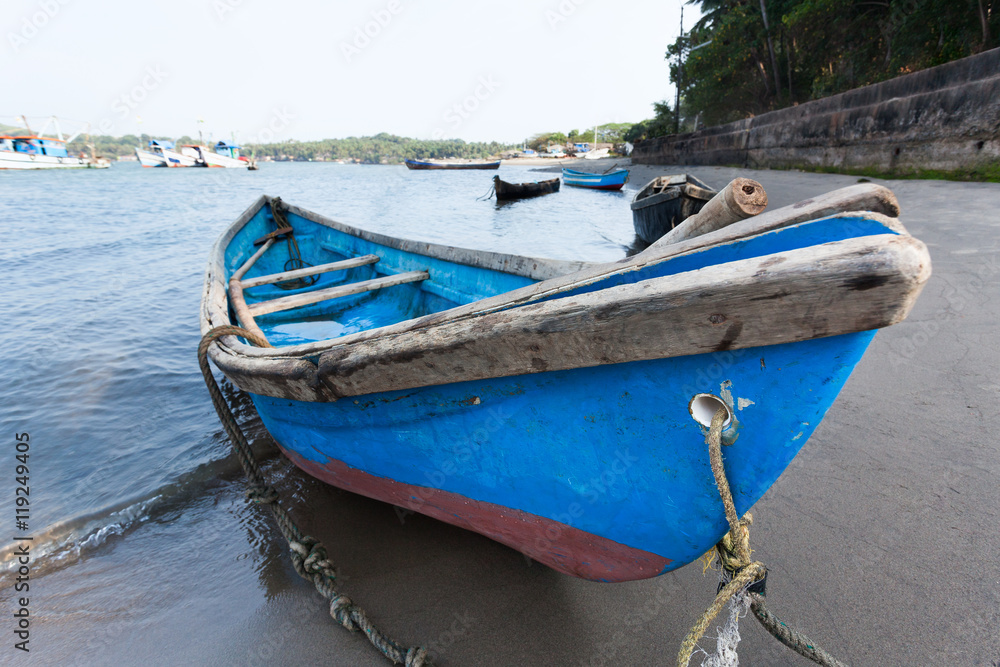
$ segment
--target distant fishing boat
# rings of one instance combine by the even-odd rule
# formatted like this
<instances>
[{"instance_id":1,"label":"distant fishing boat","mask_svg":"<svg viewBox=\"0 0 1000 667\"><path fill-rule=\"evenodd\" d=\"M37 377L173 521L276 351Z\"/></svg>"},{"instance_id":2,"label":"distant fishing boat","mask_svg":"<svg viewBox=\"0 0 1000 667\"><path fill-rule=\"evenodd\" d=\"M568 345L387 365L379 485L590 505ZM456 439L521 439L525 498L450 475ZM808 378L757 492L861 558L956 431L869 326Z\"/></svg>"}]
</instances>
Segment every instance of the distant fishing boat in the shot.
<instances>
[{"instance_id":1,"label":"distant fishing boat","mask_svg":"<svg viewBox=\"0 0 1000 667\"><path fill-rule=\"evenodd\" d=\"M148 151L136 147L135 154L143 167L188 167L205 166L196 152L180 152L175 149L174 142L166 140L149 140Z\"/></svg>"},{"instance_id":2,"label":"distant fishing boat","mask_svg":"<svg viewBox=\"0 0 1000 667\"><path fill-rule=\"evenodd\" d=\"M203 145L190 144L182 146L179 153L194 160L194 164L184 166L200 166L212 168L228 168L255 169L256 166L251 167L252 161L247 157L240 155L241 146L219 141L213 149Z\"/></svg>"},{"instance_id":3,"label":"distant fishing boat","mask_svg":"<svg viewBox=\"0 0 1000 667\"><path fill-rule=\"evenodd\" d=\"M426 160L420 160L406 159L405 163L408 168L415 170L438 169L447 169L451 170L464 169L498 169L500 165L500 160L492 161L476 161L472 160L466 161Z\"/></svg>"},{"instance_id":4,"label":"distant fishing boat","mask_svg":"<svg viewBox=\"0 0 1000 667\"><path fill-rule=\"evenodd\" d=\"M511 183L501 180L499 176L493 176L494 190L498 201L532 197L557 192L560 187L560 178L536 182L520 183Z\"/></svg>"},{"instance_id":5,"label":"distant fishing boat","mask_svg":"<svg viewBox=\"0 0 1000 667\"><path fill-rule=\"evenodd\" d=\"M621 169L609 173L599 174L562 168L562 177L565 184L570 186L604 190L620 190L628 180L629 170Z\"/></svg>"},{"instance_id":6,"label":"distant fishing boat","mask_svg":"<svg viewBox=\"0 0 1000 667\"><path fill-rule=\"evenodd\" d=\"M78 156L70 156L67 147L80 133L73 134L69 139L64 139L56 117L51 117L38 133L33 132L27 122L26 118L21 116L27 130L23 133L11 134L0 134L0 169L15 169L22 170L82 168L93 168L102 169L110 167L110 161L105 158L96 156L93 146L90 145L90 156L82 153ZM45 136L48 126L55 123L57 137Z\"/></svg>"},{"instance_id":7,"label":"distant fishing boat","mask_svg":"<svg viewBox=\"0 0 1000 667\"><path fill-rule=\"evenodd\" d=\"M631 203L634 228L637 236L648 243L653 243L690 216L698 212L717 192L695 177L685 174L656 177L637 193Z\"/></svg>"},{"instance_id":8,"label":"distant fishing boat","mask_svg":"<svg viewBox=\"0 0 1000 667\"><path fill-rule=\"evenodd\" d=\"M229 334L209 345L209 357L234 384L248 392L264 424L286 455L305 472L336 486L481 533L567 574L603 582L654 577L694 561L729 530L710 467L705 432L714 414L723 411L726 472L741 516L766 492L817 427L878 329L904 319L931 272L927 249L894 219L877 212L832 213L869 207L898 214L895 198L884 187L857 185L673 244L657 244L636 256L607 264L570 263L409 241L355 228L270 197L261 197L221 234L210 254L201 309L201 332L237 323L275 346L260 348ZM286 271L289 261L307 268Z\"/></svg>"},{"instance_id":9,"label":"distant fishing boat","mask_svg":"<svg viewBox=\"0 0 1000 667\"><path fill-rule=\"evenodd\" d=\"M214 147L214 151L205 151L204 155L209 167L234 168L249 168L252 161L247 157L241 154L242 147L235 144L230 144L224 141L218 141Z\"/></svg>"}]
</instances>

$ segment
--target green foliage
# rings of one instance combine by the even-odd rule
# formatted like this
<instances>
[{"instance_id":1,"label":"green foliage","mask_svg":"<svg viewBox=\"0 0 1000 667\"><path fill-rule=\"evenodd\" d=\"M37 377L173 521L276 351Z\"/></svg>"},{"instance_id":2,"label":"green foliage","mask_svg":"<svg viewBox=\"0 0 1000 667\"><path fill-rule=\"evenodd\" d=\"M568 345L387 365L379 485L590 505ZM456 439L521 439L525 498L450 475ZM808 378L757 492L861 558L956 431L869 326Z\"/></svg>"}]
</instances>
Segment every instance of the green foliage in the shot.
<instances>
[{"instance_id":1,"label":"green foliage","mask_svg":"<svg viewBox=\"0 0 1000 667\"><path fill-rule=\"evenodd\" d=\"M290 141L270 144L244 146L244 154L254 154L259 158L267 156L279 159L300 160L333 160L338 159L371 163L400 163L407 158L426 159L454 157L463 158L483 158L497 154L509 146L497 142L483 143L467 143L459 139L435 140L419 140L382 133L373 137L355 137L307 142ZM190 137L184 136L178 138L127 135L122 137L100 136L91 137L97 154L109 157L132 154L135 147L145 148L151 139L175 141L177 145L198 143ZM88 151L85 138L81 137L68 146L72 154Z\"/></svg>"},{"instance_id":2,"label":"green foliage","mask_svg":"<svg viewBox=\"0 0 1000 667\"><path fill-rule=\"evenodd\" d=\"M629 130L624 133L622 140L630 142L662 136L672 133L674 129L674 113L667 100L653 103L654 111L654 117L632 125Z\"/></svg>"},{"instance_id":3,"label":"green foliage","mask_svg":"<svg viewBox=\"0 0 1000 667\"><path fill-rule=\"evenodd\" d=\"M549 144L558 144L561 146L565 144L567 140L567 136L560 132L547 132L535 135L527 141L527 146L530 148L540 152L545 152Z\"/></svg>"},{"instance_id":4,"label":"green foliage","mask_svg":"<svg viewBox=\"0 0 1000 667\"><path fill-rule=\"evenodd\" d=\"M689 33L679 39L667 49L671 80L681 88L682 126L699 114L702 124L719 124L863 86L960 58L1000 45L1000 0L965 0L949 2L938 0L689 0L700 7L704 15ZM762 6L766 9L766 28ZM683 66L677 60L683 54Z\"/></svg>"},{"instance_id":5,"label":"green foliage","mask_svg":"<svg viewBox=\"0 0 1000 667\"><path fill-rule=\"evenodd\" d=\"M131 155L136 147L145 148L151 139L173 141L173 138L161 136L152 136L143 134L139 136L133 135L125 135L121 137L115 137L104 135L91 136L90 141L94 145L96 155L112 158L123 155ZM75 155L83 152L89 155L90 150L85 136L81 135L67 146L69 153ZM177 143L194 143L189 140L184 142L178 140Z\"/></svg>"},{"instance_id":6,"label":"green foliage","mask_svg":"<svg viewBox=\"0 0 1000 667\"><path fill-rule=\"evenodd\" d=\"M580 137L580 132L576 129L572 129L567 136L567 140L574 143L578 141Z\"/></svg>"},{"instance_id":7,"label":"green foliage","mask_svg":"<svg viewBox=\"0 0 1000 667\"><path fill-rule=\"evenodd\" d=\"M347 160L375 164L390 164L401 163L406 159L483 158L498 154L511 146L495 142L478 142L468 143L460 139L422 140L398 136L386 133L381 133L372 137L353 137L306 142L291 141L258 145L248 145L244 147L244 153L253 153L258 158L268 156L278 159L307 160Z\"/></svg>"}]
</instances>

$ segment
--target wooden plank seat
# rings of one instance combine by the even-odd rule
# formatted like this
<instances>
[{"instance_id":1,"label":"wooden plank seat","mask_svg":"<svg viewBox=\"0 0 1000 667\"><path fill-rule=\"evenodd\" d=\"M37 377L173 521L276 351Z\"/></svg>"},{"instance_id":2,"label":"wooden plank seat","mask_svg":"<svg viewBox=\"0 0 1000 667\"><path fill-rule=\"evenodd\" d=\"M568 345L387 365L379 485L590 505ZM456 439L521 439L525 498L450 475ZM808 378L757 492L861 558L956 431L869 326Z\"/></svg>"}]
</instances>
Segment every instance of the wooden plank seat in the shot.
<instances>
[{"instance_id":1,"label":"wooden plank seat","mask_svg":"<svg viewBox=\"0 0 1000 667\"><path fill-rule=\"evenodd\" d=\"M426 271L413 271L319 290L291 295L248 305L249 314L254 317L262 315L286 310L323 301L380 289L386 287L425 280L430 276Z\"/></svg>"},{"instance_id":2,"label":"wooden plank seat","mask_svg":"<svg viewBox=\"0 0 1000 667\"><path fill-rule=\"evenodd\" d=\"M314 275L353 268L375 263L379 261L379 256L369 254L340 261L278 273L261 276L241 281L241 287L245 289L251 287L297 279Z\"/></svg>"}]
</instances>

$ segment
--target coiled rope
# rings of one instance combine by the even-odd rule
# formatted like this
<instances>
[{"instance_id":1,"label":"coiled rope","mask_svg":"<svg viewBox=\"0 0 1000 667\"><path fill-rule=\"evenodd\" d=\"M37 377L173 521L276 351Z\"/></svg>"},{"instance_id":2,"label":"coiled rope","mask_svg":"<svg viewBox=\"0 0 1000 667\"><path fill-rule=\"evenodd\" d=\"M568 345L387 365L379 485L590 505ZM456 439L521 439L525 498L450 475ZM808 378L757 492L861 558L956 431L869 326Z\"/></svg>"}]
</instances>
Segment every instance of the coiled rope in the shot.
<instances>
[{"instance_id":1,"label":"coiled rope","mask_svg":"<svg viewBox=\"0 0 1000 667\"><path fill-rule=\"evenodd\" d=\"M394 663L412 667L424 667L430 665L426 649L418 646L408 648L386 636L373 625L363 610L335 589L336 572L322 543L307 535L303 535L284 508L280 506L278 492L267 484L247 440L219 388L208 362L208 349L218 338L230 335L241 337L260 347L272 347L266 340L240 327L226 325L213 328L203 336L198 349L199 364L218 416L230 438L248 480L247 497L259 504L268 505L281 532L289 544L291 560L297 573L314 584L317 590L330 601L330 615L351 632L363 631L373 646Z\"/></svg>"},{"instance_id":2,"label":"coiled rope","mask_svg":"<svg viewBox=\"0 0 1000 667\"><path fill-rule=\"evenodd\" d=\"M713 602L694 625L681 645L677 660L678 667L687 667L694 649L710 623L734 596L746 590L750 598L750 607L758 621L781 643L807 658L825 667L848 667L813 642L802 633L789 627L767 609L764 594L747 590L752 585L765 577L767 570L762 562L750 560L749 527L752 523L753 517L748 511L741 520L737 513L722 461L721 446L721 435L727 414L725 409L720 408L713 417L707 439L712 470L724 507L730 530L715 547L721 562L724 577L729 581L721 588Z\"/></svg>"}]
</instances>

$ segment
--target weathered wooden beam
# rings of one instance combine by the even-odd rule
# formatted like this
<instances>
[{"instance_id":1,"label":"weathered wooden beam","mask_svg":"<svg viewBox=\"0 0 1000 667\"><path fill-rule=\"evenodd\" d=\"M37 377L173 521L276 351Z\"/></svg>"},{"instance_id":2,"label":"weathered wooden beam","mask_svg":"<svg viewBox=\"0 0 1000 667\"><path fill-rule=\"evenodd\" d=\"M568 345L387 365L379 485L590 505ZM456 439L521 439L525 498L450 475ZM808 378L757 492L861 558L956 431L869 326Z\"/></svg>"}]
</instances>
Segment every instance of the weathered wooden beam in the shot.
<instances>
[{"instance_id":1,"label":"weathered wooden beam","mask_svg":"<svg viewBox=\"0 0 1000 667\"><path fill-rule=\"evenodd\" d=\"M898 201L890 189L876 184L859 184L840 189L781 208L759 213L744 219L734 221L720 216L717 221L726 223L712 230L705 231L700 234L702 244L712 242L719 243L776 229L849 211L861 211L878 213L897 218L900 212ZM637 256L664 256L664 253L675 254L669 247L694 237L677 238L671 234L693 220L692 226L700 225L697 219L708 207L711 201L703 209L653 244ZM731 233L719 231L731 225Z\"/></svg>"},{"instance_id":2,"label":"weathered wooden beam","mask_svg":"<svg viewBox=\"0 0 1000 667\"><path fill-rule=\"evenodd\" d=\"M266 340L266 336L256 323L246 304L241 283L241 279L258 260L275 243L275 237L267 240L231 277L228 286L229 303L237 318L239 324L244 328Z\"/></svg>"},{"instance_id":3,"label":"weathered wooden beam","mask_svg":"<svg viewBox=\"0 0 1000 667\"><path fill-rule=\"evenodd\" d=\"M710 200L705 205L697 214L693 215L656 241L656 245L665 245L696 237L726 226L743 219L760 214L766 208L768 200L766 193L760 183L750 179L738 177L728 184Z\"/></svg>"},{"instance_id":4,"label":"weathered wooden beam","mask_svg":"<svg viewBox=\"0 0 1000 667\"><path fill-rule=\"evenodd\" d=\"M240 280L258 260L274 243L276 239L269 239L247 260L240 267L231 277L231 279Z\"/></svg>"},{"instance_id":5,"label":"weathered wooden beam","mask_svg":"<svg viewBox=\"0 0 1000 667\"><path fill-rule=\"evenodd\" d=\"M887 234L846 240L716 266L432 326L405 336L387 336L336 346L320 357L318 380L335 396L349 396L456 382L696 354L800 341L884 327L904 319L931 272L926 246L909 236Z\"/></svg>"},{"instance_id":6,"label":"weathered wooden beam","mask_svg":"<svg viewBox=\"0 0 1000 667\"><path fill-rule=\"evenodd\" d=\"M255 317L265 314L287 310L323 301L380 289L401 284L426 280L429 276L426 271L413 271L380 278L308 292L288 296L256 303L249 306L250 314Z\"/></svg>"},{"instance_id":7,"label":"weathered wooden beam","mask_svg":"<svg viewBox=\"0 0 1000 667\"><path fill-rule=\"evenodd\" d=\"M241 285L245 289L262 285L286 281L330 272L358 267L378 262L380 258L376 255L365 255L340 261L273 274L261 276L241 281Z\"/></svg>"}]
</instances>

